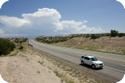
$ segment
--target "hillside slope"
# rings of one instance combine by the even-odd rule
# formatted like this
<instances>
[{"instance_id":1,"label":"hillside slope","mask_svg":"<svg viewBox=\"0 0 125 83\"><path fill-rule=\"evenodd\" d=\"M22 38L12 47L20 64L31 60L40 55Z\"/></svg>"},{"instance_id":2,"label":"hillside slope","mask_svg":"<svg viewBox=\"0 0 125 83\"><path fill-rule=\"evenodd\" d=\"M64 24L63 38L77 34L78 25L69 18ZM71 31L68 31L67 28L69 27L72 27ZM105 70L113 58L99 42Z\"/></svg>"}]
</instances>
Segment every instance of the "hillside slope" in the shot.
<instances>
[{"instance_id":1,"label":"hillside slope","mask_svg":"<svg viewBox=\"0 0 125 83\"><path fill-rule=\"evenodd\" d=\"M44 66L39 63L38 62L40 58L36 54L32 55L32 51L28 51L26 52L20 52L15 56L0 57L0 74L2 75L3 79L10 83L42 83L40 82L45 83L61 83L61 81L59 77L57 76L56 75L53 71L48 68Z\"/></svg>"},{"instance_id":2,"label":"hillside slope","mask_svg":"<svg viewBox=\"0 0 125 83\"><path fill-rule=\"evenodd\" d=\"M109 37L101 37L97 39L93 40L94 39L79 37L75 37L77 38L73 38L63 42L56 43L55 45L63 46L77 48L89 50L98 51L105 52L116 53L121 54L125 54L125 37L111 37L113 38Z\"/></svg>"}]
</instances>

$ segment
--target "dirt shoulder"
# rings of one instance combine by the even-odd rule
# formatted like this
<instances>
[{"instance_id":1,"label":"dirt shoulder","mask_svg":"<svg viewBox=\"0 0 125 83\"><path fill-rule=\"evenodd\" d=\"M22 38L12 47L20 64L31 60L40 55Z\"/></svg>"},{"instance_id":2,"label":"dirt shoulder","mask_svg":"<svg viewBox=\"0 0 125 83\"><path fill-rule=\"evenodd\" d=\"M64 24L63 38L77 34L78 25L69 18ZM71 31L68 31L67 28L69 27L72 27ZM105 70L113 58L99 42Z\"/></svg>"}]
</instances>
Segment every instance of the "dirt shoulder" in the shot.
<instances>
[{"instance_id":1,"label":"dirt shoulder","mask_svg":"<svg viewBox=\"0 0 125 83\"><path fill-rule=\"evenodd\" d=\"M29 50L25 50L27 51L18 52L16 56L13 56L9 57L11 56L4 57L0 57L0 73L4 79L10 83L62 83L60 78L57 76L56 75L52 70L45 66L40 64L40 63L37 62L42 59L31 51Z\"/></svg>"}]
</instances>

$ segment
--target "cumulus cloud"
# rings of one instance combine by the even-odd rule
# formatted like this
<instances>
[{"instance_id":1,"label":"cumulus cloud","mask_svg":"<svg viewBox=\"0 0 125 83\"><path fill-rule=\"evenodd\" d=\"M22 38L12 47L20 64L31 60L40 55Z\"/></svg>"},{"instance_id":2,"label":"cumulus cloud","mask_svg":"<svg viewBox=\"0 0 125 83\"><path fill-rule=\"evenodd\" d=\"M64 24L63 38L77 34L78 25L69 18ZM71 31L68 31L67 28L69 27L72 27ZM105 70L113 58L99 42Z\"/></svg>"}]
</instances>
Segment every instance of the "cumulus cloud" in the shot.
<instances>
[{"instance_id":1,"label":"cumulus cloud","mask_svg":"<svg viewBox=\"0 0 125 83\"><path fill-rule=\"evenodd\" d=\"M79 33L86 32L86 29L88 33L89 31L89 27L88 26L83 23L85 22L76 21L72 20L68 21L69 20L65 21L62 21L62 23L64 30L63 28L64 32L69 33ZM70 27L70 28L69 29L69 27Z\"/></svg>"},{"instance_id":2,"label":"cumulus cloud","mask_svg":"<svg viewBox=\"0 0 125 83\"><path fill-rule=\"evenodd\" d=\"M2 8L3 4L4 4L10 0L0 0L0 10Z\"/></svg>"},{"instance_id":3,"label":"cumulus cloud","mask_svg":"<svg viewBox=\"0 0 125 83\"><path fill-rule=\"evenodd\" d=\"M38 9L36 12L32 13L28 13L22 14L22 17L20 18L16 17L4 16L0 16L0 24L2 24L2 26L6 34L27 35L60 35L64 34L81 33L92 33L100 32L104 31L100 28L89 27L87 24L89 22L85 20L85 21L66 20L62 20L61 14L55 9L45 8L41 8L43 9Z\"/></svg>"},{"instance_id":4,"label":"cumulus cloud","mask_svg":"<svg viewBox=\"0 0 125 83\"><path fill-rule=\"evenodd\" d=\"M4 16L0 16L0 20L1 24L4 24L5 26L12 27L21 27L26 24L29 24L30 22L24 19L22 19L15 17Z\"/></svg>"},{"instance_id":5,"label":"cumulus cloud","mask_svg":"<svg viewBox=\"0 0 125 83\"><path fill-rule=\"evenodd\" d=\"M122 4L125 10L125 0L115 0L118 2Z\"/></svg>"}]
</instances>

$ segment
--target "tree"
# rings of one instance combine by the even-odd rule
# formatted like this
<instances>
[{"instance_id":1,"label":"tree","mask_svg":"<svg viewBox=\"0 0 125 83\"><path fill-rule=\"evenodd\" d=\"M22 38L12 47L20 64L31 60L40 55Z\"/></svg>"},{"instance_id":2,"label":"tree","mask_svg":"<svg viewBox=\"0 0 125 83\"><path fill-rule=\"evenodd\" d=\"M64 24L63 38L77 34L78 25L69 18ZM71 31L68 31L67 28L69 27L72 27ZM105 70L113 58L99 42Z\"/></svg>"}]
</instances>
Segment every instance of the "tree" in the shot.
<instances>
[{"instance_id":1,"label":"tree","mask_svg":"<svg viewBox=\"0 0 125 83\"><path fill-rule=\"evenodd\" d=\"M114 30L110 30L112 31L110 33L111 37L115 37L118 36L118 31Z\"/></svg>"}]
</instances>

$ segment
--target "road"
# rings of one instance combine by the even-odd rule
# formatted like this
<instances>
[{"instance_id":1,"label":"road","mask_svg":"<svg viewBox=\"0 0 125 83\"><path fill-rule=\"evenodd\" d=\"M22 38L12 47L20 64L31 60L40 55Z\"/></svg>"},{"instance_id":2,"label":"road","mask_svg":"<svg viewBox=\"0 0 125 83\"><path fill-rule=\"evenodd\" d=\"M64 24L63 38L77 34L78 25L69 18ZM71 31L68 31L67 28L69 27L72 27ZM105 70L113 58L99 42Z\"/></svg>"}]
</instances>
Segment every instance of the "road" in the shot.
<instances>
[{"instance_id":1,"label":"road","mask_svg":"<svg viewBox=\"0 0 125 83\"><path fill-rule=\"evenodd\" d=\"M78 64L79 66L80 62L80 56L83 55L93 55L95 56L104 62L105 66L104 65L104 69L100 70L96 70L94 71L98 74L101 74L108 78L108 79L115 80L111 82L114 83L112 82L116 82L122 79L122 78L125 73L125 55L112 54L108 53L97 52L84 50L77 49L71 48L62 47L51 45L41 43L37 42L34 40L29 40L29 44L33 45L34 48L44 51L53 55L57 57L59 57L63 59L67 60L75 64ZM90 71L93 70L88 68L89 72Z\"/></svg>"}]
</instances>

